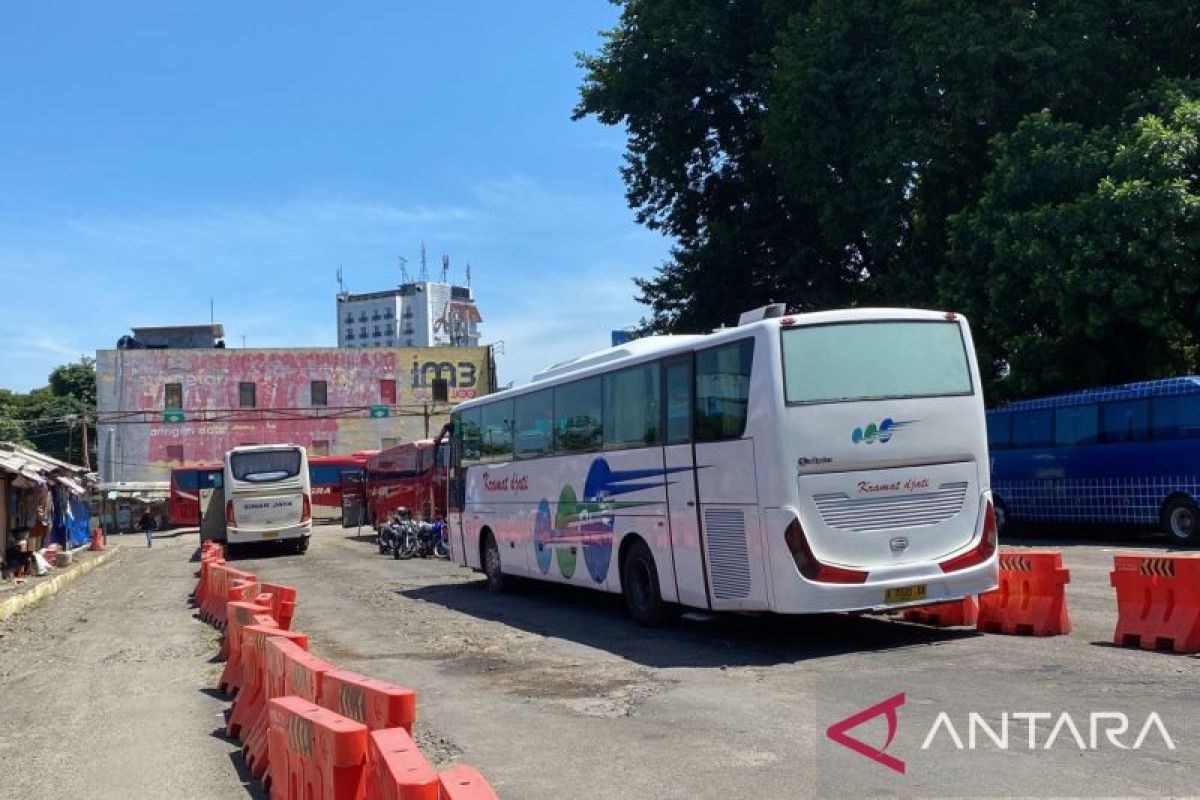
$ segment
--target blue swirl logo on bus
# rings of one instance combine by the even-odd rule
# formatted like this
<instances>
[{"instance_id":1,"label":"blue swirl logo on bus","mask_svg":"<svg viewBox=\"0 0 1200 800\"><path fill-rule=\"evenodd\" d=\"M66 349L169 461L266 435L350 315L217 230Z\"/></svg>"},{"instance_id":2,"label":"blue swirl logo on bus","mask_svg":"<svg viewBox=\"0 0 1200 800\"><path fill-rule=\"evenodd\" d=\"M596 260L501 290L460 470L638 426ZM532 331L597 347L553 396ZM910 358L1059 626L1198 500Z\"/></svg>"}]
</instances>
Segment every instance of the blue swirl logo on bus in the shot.
<instances>
[{"instance_id":1,"label":"blue swirl logo on bus","mask_svg":"<svg viewBox=\"0 0 1200 800\"><path fill-rule=\"evenodd\" d=\"M877 423L870 423L864 427L858 427L853 430L851 437L853 444L871 444L877 441L882 444L890 441L895 434L905 427L913 424L917 421L896 421L889 417Z\"/></svg>"},{"instance_id":2,"label":"blue swirl logo on bus","mask_svg":"<svg viewBox=\"0 0 1200 800\"><path fill-rule=\"evenodd\" d=\"M539 571L546 576L554 562L565 579L570 579L576 571L578 550L582 550L584 563L592 580L597 583L604 583L611 563L616 513L622 510L649 505L657 501L619 500L613 499L621 495L667 486L665 476L669 473L683 471L688 468L629 470L612 471L605 458L595 458L590 465L581 495L569 484L562 487L556 503L542 498L535 514L533 546Z\"/></svg>"}]
</instances>

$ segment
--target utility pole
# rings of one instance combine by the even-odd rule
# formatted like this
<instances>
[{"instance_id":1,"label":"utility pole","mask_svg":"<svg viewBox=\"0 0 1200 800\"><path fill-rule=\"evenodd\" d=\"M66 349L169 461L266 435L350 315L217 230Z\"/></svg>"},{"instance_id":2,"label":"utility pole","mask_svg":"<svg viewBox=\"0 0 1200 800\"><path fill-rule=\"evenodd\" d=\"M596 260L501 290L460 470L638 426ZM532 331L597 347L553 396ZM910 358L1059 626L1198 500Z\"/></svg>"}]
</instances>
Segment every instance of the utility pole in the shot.
<instances>
[{"instance_id":1,"label":"utility pole","mask_svg":"<svg viewBox=\"0 0 1200 800\"><path fill-rule=\"evenodd\" d=\"M90 461L88 429L88 419L86 415L81 415L82 435L82 464L85 470L91 472Z\"/></svg>"}]
</instances>

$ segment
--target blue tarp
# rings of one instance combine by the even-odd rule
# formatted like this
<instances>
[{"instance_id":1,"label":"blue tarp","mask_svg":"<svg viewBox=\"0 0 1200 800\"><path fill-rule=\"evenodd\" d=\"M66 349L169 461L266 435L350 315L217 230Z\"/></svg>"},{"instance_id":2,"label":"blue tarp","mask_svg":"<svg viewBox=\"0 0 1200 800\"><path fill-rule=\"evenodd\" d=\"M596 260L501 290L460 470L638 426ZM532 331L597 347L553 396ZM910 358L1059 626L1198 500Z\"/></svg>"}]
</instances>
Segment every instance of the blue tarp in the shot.
<instances>
[{"instance_id":1,"label":"blue tarp","mask_svg":"<svg viewBox=\"0 0 1200 800\"><path fill-rule=\"evenodd\" d=\"M90 507L84 499L71 495L64 489L55 488L52 492L53 498L53 518L49 541L67 547L76 547L86 544L90 541ZM68 507L71 514L66 514Z\"/></svg>"}]
</instances>

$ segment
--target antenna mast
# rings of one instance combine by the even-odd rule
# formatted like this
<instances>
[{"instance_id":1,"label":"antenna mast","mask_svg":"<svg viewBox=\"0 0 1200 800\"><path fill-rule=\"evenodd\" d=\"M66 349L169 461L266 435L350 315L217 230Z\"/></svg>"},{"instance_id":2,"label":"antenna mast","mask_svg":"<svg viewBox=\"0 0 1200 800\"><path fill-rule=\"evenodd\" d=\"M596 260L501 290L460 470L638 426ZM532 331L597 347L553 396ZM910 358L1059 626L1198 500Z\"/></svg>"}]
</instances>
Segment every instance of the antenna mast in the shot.
<instances>
[{"instance_id":1,"label":"antenna mast","mask_svg":"<svg viewBox=\"0 0 1200 800\"><path fill-rule=\"evenodd\" d=\"M421 246L421 261L420 282L428 282L427 258L426 249L424 241L422 239Z\"/></svg>"},{"instance_id":2,"label":"antenna mast","mask_svg":"<svg viewBox=\"0 0 1200 800\"><path fill-rule=\"evenodd\" d=\"M469 262L466 265L466 287L470 289L471 283L471 266Z\"/></svg>"},{"instance_id":3,"label":"antenna mast","mask_svg":"<svg viewBox=\"0 0 1200 800\"><path fill-rule=\"evenodd\" d=\"M406 267L408 259L401 255L396 258L398 259L400 269L401 283L403 285L411 282L409 274Z\"/></svg>"},{"instance_id":4,"label":"antenna mast","mask_svg":"<svg viewBox=\"0 0 1200 800\"><path fill-rule=\"evenodd\" d=\"M344 294L346 293L342 267L339 265L336 275L340 294Z\"/></svg>"},{"instance_id":5,"label":"antenna mast","mask_svg":"<svg viewBox=\"0 0 1200 800\"><path fill-rule=\"evenodd\" d=\"M442 258L441 279L441 283L446 284L450 267L450 258L448 254L443 254Z\"/></svg>"}]
</instances>

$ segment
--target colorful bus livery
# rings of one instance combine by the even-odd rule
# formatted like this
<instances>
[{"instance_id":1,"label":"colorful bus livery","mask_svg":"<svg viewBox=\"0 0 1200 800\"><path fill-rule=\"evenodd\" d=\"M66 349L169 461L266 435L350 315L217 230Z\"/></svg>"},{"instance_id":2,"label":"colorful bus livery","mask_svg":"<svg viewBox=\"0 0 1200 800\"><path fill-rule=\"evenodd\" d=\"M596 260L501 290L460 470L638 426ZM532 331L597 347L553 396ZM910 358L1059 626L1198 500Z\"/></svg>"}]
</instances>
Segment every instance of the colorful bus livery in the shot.
<instances>
[{"instance_id":1,"label":"colorful bus livery","mask_svg":"<svg viewBox=\"0 0 1200 800\"><path fill-rule=\"evenodd\" d=\"M993 483L999 525L1020 521L1125 524L1159 524L1177 544L1200 545L1196 498L1200 493L1200 377L1190 376L1107 387L1012 403L987 412Z\"/></svg>"}]
</instances>

